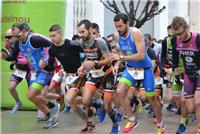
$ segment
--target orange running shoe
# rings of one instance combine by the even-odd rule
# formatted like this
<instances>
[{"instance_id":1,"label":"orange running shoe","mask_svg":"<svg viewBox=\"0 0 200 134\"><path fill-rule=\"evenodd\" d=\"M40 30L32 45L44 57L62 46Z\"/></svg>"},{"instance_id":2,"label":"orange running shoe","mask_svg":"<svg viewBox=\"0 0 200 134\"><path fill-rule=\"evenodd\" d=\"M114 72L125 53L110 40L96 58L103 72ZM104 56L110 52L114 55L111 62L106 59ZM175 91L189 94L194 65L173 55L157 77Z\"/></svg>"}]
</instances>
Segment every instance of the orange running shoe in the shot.
<instances>
[{"instance_id":1,"label":"orange running shoe","mask_svg":"<svg viewBox=\"0 0 200 134\"><path fill-rule=\"evenodd\" d=\"M135 128L140 124L136 121L131 121L129 120L126 125L123 129L123 133L127 133L131 131L131 130Z\"/></svg>"}]
</instances>

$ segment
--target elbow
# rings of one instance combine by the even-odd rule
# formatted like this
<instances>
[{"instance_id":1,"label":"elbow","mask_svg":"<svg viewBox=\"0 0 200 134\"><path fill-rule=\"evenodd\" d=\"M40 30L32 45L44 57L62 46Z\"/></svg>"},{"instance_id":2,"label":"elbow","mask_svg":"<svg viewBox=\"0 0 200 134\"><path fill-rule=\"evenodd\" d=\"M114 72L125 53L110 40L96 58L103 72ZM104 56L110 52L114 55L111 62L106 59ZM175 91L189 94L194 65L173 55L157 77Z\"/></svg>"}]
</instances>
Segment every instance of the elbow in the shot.
<instances>
[{"instance_id":1,"label":"elbow","mask_svg":"<svg viewBox=\"0 0 200 134\"><path fill-rule=\"evenodd\" d=\"M141 61L145 59L145 54L140 54L139 56L139 60L141 60Z\"/></svg>"}]
</instances>

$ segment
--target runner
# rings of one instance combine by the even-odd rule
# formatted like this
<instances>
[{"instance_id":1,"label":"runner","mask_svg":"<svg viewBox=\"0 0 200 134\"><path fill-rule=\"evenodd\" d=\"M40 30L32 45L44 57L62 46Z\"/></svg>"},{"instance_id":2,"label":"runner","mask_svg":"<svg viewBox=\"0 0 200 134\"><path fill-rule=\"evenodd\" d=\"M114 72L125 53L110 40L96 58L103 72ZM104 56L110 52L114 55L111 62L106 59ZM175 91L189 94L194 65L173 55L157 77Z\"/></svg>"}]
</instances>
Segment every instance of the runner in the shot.
<instances>
[{"instance_id":1,"label":"runner","mask_svg":"<svg viewBox=\"0 0 200 134\"><path fill-rule=\"evenodd\" d=\"M126 14L120 13L115 16L114 19L115 26L117 30L117 32L115 35L115 41L118 42L122 50L122 55L112 54L109 57L113 60L117 60L117 62L113 70L115 74L118 72L118 66L122 61L126 61L127 66L120 79L119 82L117 89L117 93L118 93L121 105L123 106L129 118L129 120L127 124L123 130L123 132L129 132L138 125L138 123L135 117L132 112L130 105L130 102L128 98L126 98L127 90L131 85L136 83L137 80L142 80L143 83L145 88L147 97L150 104L151 104L156 116L157 120L158 134L164 133L165 131L165 125L163 121L162 122L161 109L159 104L156 100L155 95L154 78L151 61L146 52L144 43L141 31L139 29L130 27L129 24L128 16Z\"/></svg>"},{"instance_id":2,"label":"runner","mask_svg":"<svg viewBox=\"0 0 200 134\"><path fill-rule=\"evenodd\" d=\"M14 71L11 77L8 86L8 90L9 88L10 93L16 102L16 104L10 112L11 114L15 114L22 106L22 102L20 101L19 96L17 92L16 88L21 81L25 78L27 80L27 84L30 78L30 70L28 66L28 62L26 58L23 56L21 52L18 55L18 56L17 60L13 61L10 65L10 69L13 71ZM12 37L12 32L10 28L9 30L7 30L5 35L6 41L6 43L5 48L8 50L9 54L8 52L9 56L13 51L16 40L16 39ZM16 68L13 67L15 66Z\"/></svg>"},{"instance_id":3,"label":"runner","mask_svg":"<svg viewBox=\"0 0 200 134\"><path fill-rule=\"evenodd\" d=\"M112 109L111 104L113 93L114 93L113 88L112 77L111 72L112 74L112 68L111 63L108 57L109 51L105 41L101 38L95 38L92 33L92 25L90 21L88 20L83 20L79 22L78 27L78 31L82 39L81 42L80 42L86 57L86 59L78 70L78 73L81 74L85 72L85 71L89 71L89 76L84 86L82 97L83 103L86 107L90 107L88 108L88 114L90 118L92 114L90 108L91 101L100 85L101 85L101 81L103 83L104 95L104 107L109 116L113 123L113 126L111 131L110 132L111 134L115 133L117 134L119 130L119 127L116 121L116 112ZM87 124L86 129L86 131L89 126L91 129L91 125L87 125L92 123L90 120ZM82 132L84 132L84 128Z\"/></svg>"},{"instance_id":4,"label":"runner","mask_svg":"<svg viewBox=\"0 0 200 134\"><path fill-rule=\"evenodd\" d=\"M190 113L195 112L197 120L197 130L196 134L200 134L200 97L199 99L200 93L200 43L200 35L199 33L191 32L189 30L188 24L184 18L177 16L173 18L171 26L172 26L173 32L176 37L177 37L176 42L176 43L173 47L173 64L176 81L180 83L180 75L179 77L178 73L179 55L183 61L184 69L184 94L187 108Z\"/></svg>"},{"instance_id":5,"label":"runner","mask_svg":"<svg viewBox=\"0 0 200 134\"><path fill-rule=\"evenodd\" d=\"M29 26L25 23L20 23L22 24L13 24L12 29L12 36L17 38L18 44L16 44L12 54L6 57L2 57L10 61L16 60L18 53L21 51L23 55L27 58L31 68L31 77L29 83L29 87L27 96L29 100L35 104L39 109L47 115L48 119L48 121L44 128L50 128L55 127L58 123L57 118L58 120L59 105L53 103L49 101L41 95L41 91L45 85L46 86L49 83L51 74L52 73L46 72L41 68L39 66L39 60L46 57L47 56L44 50L46 46L46 48L54 44L40 36L36 35L31 35Z\"/></svg>"}]
</instances>

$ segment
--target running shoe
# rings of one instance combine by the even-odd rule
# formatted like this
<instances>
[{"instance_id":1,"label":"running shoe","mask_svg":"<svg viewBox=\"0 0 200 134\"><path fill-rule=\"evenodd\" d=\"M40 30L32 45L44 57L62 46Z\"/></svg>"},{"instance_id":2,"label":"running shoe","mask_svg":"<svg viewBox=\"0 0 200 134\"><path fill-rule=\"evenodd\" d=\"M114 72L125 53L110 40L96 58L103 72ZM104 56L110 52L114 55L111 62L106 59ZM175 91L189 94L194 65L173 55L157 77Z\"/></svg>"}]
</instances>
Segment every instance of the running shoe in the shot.
<instances>
[{"instance_id":1,"label":"running shoe","mask_svg":"<svg viewBox=\"0 0 200 134\"><path fill-rule=\"evenodd\" d=\"M22 103L20 102L16 103L16 104L10 112L12 114L13 114L17 113L20 108L22 107Z\"/></svg>"},{"instance_id":2,"label":"running shoe","mask_svg":"<svg viewBox=\"0 0 200 134\"><path fill-rule=\"evenodd\" d=\"M114 124L113 124L112 128L109 134L118 134L118 133L120 130L120 126L116 123Z\"/></svg>"},{"instance_id":3,"label":"running shoe","mask_svg":"<svg viewBox=\"0 0 200 134\"><path fill-rule=\"evenodd\" d=\"M186 134L186 126L185 125L181 123L178 128L176 132L176 134Z\"/></svg>"},{"instance_id":4,"label":"running shoe","mask_svg":"<svg viewBox=\"0 0 200 134\"><path fill-rule=\"evenodd\" d=\"M104 108L101 107L96 110L96 115L98 118L98 122L100 123L104 122L106 115L106 110L105 112Z\"/></svg>"},{"instance_id":5,"label":"running shoe","mask_svg":"<svg viewBox=\"0 0 200 134\"><path fill-rule=\"evenodd\" d=\"M87 133L85 132L92 133L94 131L95 127L95 125L91 122L87 122L86 127L85 127L79 131L81 132L79 133Z\"/></svg>"},{"instance_id":6,"label":"running shoe","mask_svg":"<svg viewBox=\"0 0 200 134\"><path fill-rule=\"evenodd\" d=\"M45 124L43 128L46 129L54 128L55 127L59 124L57 120L55 120L55 118L50 117L47 122L47 124Z\"/></svg>"},{"instance_id":7,"label":"running shoe","mask_svg":"<svg viewBox=\"0 0 200 134\"><path fill-rule=\"evenodd\" d=\"M128 121L126 125L123 129L123 132L126 133L130 132L130 131L135 128L140 124L136 121Z\"/></svg>"},{"instance_id":8,"label":"running shoe","mask_svg":"<svg viewBox=\"0 0 200 134\"><path fill-rule=\"evenodd\" d=\"M119 122L121 122L123 119L123 115L119 113L117 113L116 117L116 121Z\"/></svg>"},{"instance_id":9,"label":"running shoe","mask_svg":"<svg viewBox=\"0 0 200 134\"><path fill-rule=\"evenodd\" d=\"M157 134L165 134L165 124L163 124L163 127L157 127Z\"/></svg>"}]
</instances>

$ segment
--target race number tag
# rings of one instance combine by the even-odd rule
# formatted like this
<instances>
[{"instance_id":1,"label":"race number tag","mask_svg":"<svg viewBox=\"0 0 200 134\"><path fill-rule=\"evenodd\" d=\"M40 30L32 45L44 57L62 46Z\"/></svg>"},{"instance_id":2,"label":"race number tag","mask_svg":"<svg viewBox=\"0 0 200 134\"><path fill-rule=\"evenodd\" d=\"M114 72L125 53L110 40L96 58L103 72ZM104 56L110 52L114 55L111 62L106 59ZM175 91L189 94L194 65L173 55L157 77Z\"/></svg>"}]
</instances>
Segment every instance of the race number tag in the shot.
<instances>
[{"instance_id":1,"label":"race number tag","mask_svg":"<svg viewBox=\"0 0 200 134\"><path fill-rule=\"evenodd\" d=\"M25 78L27 73L27 71L19 70L20 69L15 69L14 73L12 73L16 76L20 77L21 78Z\"/></svg>"},{"instance_id":2,"label":"race number tag","mask_svg":"<svg viewBox=\"0 0 200 134\"><path fill-rule=\"evenodd\" d=\"M99 69L97 70L91 70L90 72L93 78L94 77L95 78L104 76L105 72L103 70Z\"/></svg>"},{"instance_id":3,"label":"race number tag","mask_svg":"<svg viewBox=\"0 0 200 134\"><path fill-rule=\"evenodd\" d=\"M163 83L163 79L161 77L157 77L156 79L155 77L155 85L162 85Z\"/></svg>"},{"instance_id":4,"label":"race number tag","mask_svg":"<svg viewBox=\"0 0 200 134\"><path fill-rule=\"evenodd\" d=\"M136 80L143 80L144 78L144 70L140 70L128 68L128 73Z\"/></svg>"},{"instance_id":5,"label":"race number tag","mask_svg":"<svg viewBox=\"0 0 200 134\"><path fill-rule=\"evenodd\" d=\"M33 72L32 70L31 75L31 79L29 80L33 80L32 81L36 79L36 72Z\"/></svg>"}]
</instances>

